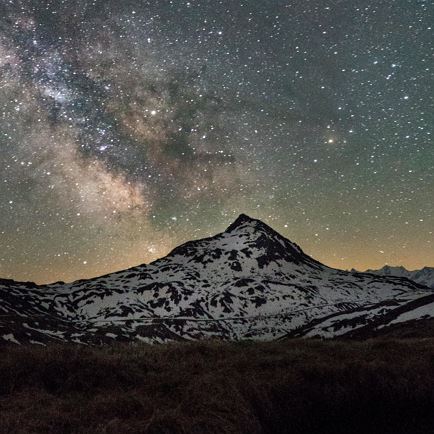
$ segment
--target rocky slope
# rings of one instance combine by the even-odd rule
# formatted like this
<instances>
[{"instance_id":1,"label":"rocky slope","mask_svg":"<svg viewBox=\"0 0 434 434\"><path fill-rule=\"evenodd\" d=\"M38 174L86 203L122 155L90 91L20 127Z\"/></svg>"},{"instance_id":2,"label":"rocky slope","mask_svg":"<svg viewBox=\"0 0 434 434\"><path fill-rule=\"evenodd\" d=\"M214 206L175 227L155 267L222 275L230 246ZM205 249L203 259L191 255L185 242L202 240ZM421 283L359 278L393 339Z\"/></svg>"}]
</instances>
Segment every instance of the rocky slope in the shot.
<instances>
[{"instance_id":1,"label":"rocky slope","mask_svg":"<svg viewBox=\"0 0 434 434\"><path fill-rule=\"evenodd\" d=\"M176 248L165 257L152 263L88 280L39 286L31 283L22 283L6 280L0 281L0 342L45 344L49 342L106 343L114 341L140 340L147 342L162 342L172 340L192 340L204 338L271 340L288 336L319 336L326 337L347 336L355 332L376 330L402 322L434 317L434 292L428 288L402 277L380 276L370 273L349 272L330 268L309 257L296 245L283 237L261 221L242 215L226 231L211 238L188 242Z\"/></svg>"}]
</instances>

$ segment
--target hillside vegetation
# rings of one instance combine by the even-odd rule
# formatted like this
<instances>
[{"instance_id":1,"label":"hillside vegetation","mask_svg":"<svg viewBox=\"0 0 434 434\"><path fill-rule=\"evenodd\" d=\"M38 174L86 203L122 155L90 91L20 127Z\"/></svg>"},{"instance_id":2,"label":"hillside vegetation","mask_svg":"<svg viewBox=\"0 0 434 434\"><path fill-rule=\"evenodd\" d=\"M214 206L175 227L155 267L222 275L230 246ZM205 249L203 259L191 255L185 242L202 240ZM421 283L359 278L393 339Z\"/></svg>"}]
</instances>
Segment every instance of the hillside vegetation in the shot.
<instances>
[{"instance_id":1,"label":"hillside vegetation","mask_svg":"<svg viewBox=\"0 0 434 434\"><path fill-rule=\"evenodd\" d=\"M155 346L139 345L124 345L96 348L69 345L44 347L34 346L12 346L3 348L0 360L0 425L2 433L180 433L238 433L345 434L352 433L413 434L434 432L434 339L388 340L379 338L362 342L290 340L271 343L222 343L218 342L182 343Z\"/></svg>"}]
</instances>

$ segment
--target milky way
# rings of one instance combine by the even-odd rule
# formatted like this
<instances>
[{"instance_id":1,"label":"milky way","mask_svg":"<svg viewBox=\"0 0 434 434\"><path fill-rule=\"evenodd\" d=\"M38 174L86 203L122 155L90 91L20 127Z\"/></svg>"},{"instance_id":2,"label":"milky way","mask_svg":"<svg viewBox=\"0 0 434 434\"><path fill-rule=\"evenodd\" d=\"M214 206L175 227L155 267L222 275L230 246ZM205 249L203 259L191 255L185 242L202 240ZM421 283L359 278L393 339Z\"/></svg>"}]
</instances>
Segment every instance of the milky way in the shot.
<instances>
[{"instance_id":1,"label":"milky way","mask_svg":"<svg viewBox=\"0 0 434 434\"><path fill-rule=\"evenodd\" d=\"M264 220L322 262L341 268L373 268L389 263L413 268L434 264L434 152L432 134L434 123L434 5L427 1L249 1L243 2L225 1L11 0L0 3L0 276L42 282L90 277L156 259L183 241L222 231L241 211Z\"/></svg>"}]
</instances>

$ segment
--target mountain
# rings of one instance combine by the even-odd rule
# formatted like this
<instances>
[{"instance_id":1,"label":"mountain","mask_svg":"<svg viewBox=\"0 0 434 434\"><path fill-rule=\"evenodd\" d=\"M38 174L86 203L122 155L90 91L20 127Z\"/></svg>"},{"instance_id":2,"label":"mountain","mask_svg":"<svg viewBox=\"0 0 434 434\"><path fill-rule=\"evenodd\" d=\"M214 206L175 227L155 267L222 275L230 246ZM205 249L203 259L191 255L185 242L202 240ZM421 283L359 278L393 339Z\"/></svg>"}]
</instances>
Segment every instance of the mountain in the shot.
<instances>
[{"instance_id":1,"label":"mountain","mask_svg":"<svg viewBox=\"0 0 434 434\"><path fill-rule=\"evenodd\" d=\"M371 273L386 276L391 276L404 277L414 281L420 284L434 289L434 267L425 267L419 270L408 270L402 266L397 266L395 267L386 265L382 268L377 270L367 270L368 273Z\"/></svg>"},{"instance_id":2,"label":"mountain","mask_svg":"<svg viewBox=\"0 0 434 434\"><path fill-rule=\"evenodd\" d=\"M205 338L269 340L297 336L319 336L327 338L367 334L405 322L434 317L434 291L404 277L382 276L371 273L348 272L327 267L305 254L300 247L288 240L259 220L241 214L224 232L213 237L188 242L176 248L165 257L154 262L92 279L42 285L4 280L0 280L0 342L44 344L51 342L71 342L93 344L135 340L153 343L175 340L192 340Z\"/></svg>"}]
</instances>

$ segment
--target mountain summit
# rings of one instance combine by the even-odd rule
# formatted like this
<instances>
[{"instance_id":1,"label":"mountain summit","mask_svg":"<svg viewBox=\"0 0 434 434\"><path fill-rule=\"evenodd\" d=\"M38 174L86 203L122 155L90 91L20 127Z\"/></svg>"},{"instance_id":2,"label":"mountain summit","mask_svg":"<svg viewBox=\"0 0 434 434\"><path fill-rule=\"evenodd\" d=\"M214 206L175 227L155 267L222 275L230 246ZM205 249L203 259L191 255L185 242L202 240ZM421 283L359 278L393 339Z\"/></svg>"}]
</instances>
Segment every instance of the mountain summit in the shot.
<instances>
[{"instance_id":1,"label":"mountain summit","mask_svg":"<svg viewBox=\"0 0 434 434\"><path fill-rule=\"evenodd\" d=\"M236 219L227 229L226 232L229 232L239 227L247 225L250 226L255 226L258 224L264 225L266 226L262 221L252 218L247 215L242 213Z\"/></svg>"},{"instance_id":2,"label":"mountain summit","mask_svg":"<svg viewBox=\"0 0 434 434\"><path fill-rule=\"evenodd\" d=\"M434 292L407 279L332 269L312 259L297 246L261 221L242 214L223 232L212 237L190 241L176 248L165 257L151 263L92 279L65 284L61 283L40 286L10 281L0 281L0 343L32 343L45 344L49 342L106 343L113 341L139 340L152 343L174 340L188 340L215 337L222 339L256 339L267 340L290 336L312 336L333 337L376 332L403 322L434 316Z\"/></svg>"},{"instance_id":3,"label":"mountain summit","mask_svg":"<svg viewBox=\"0 0 434 434\"><path fill-rule=\"evenodd\" d=\"M274 263L279 267L291 264L317 268L323 267L322 265L304 253L299 246L285 238L269 226L260 220L241 214L224 232L212 237L194 241L190 241L174 249L167 257L178 256L189 257L198 264L206 265L210 262L223 261L222 266L228 265L234 270L243 271L248 274L246 267L250 269L253 261L257 262L253 264L260 269L270 266Z\"/></svg>"},{"instance_id":4,"label":"mountain summit","mask_svg":"<svg viewBox=\"0 0 434 434\"><path fill-rule=\"evenodd\" d=\"M272 234L276 234L280 236L277 232L265 223L258 219L253 218L245 214L240 214L233 223L229 225L225 232L230 233L236 231L250 230L255 231L261 231L266 232Z\"/></svg>"}]
</instances>

